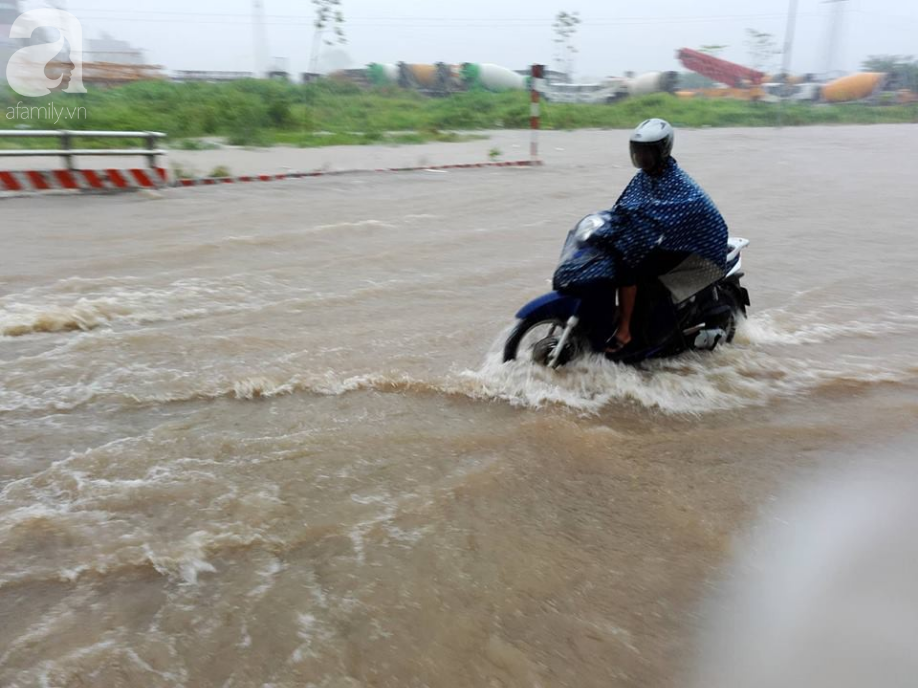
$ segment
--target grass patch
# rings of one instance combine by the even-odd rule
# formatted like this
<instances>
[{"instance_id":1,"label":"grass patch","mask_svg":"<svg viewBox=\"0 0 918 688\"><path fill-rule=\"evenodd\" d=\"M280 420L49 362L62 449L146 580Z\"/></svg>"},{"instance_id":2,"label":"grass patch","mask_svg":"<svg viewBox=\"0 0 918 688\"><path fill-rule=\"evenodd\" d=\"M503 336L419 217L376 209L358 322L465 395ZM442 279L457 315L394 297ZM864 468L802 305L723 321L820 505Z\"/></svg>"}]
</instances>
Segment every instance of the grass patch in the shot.
<instances>
[{"instance_id":1,"label":"grass patch","mask_svg":"<svg viewBox=\"0 0 918 688\"><path fill-rule=\"evenodd\" d=\"M373 131L369 132L320 132L312 133L290 132L273 132L273 140L276 145L285 145L303 148L349 145L397 145L420 144L432 142L458 142L487 139L487 136L478 134L460 134L455 132L423 131L395 132L383 133Z\"/></svg>"},{"instance_id":2,"label":"grass patch","mask_svg":"<svg viewBox=\"0 0 918 688\"><path fill-rule=\"evenodd\" d=\"M199 139L192 138L188 139L181 139L171 144L170 148L186 151L196 151L215 150L220 148L219 144Z\"/></svg>"},{"instance_id":3,"label":"grass patch","mask_svg":"<svg viewBox=\"0 0 918 688\"><path fill-rule=\"evenodd\" d=\"M185 168L177 163L173 163L172 168L173 174L175 178L180 179L194 179L197 175L193 169Z\"/></svg>"},{"instance_id":4,"label":"grass patch","mask_svg":"<svg viewBox=\"0 0 918 688\"><path fill-rule=\"evenodd\" d=\"M663 94L657 94L639 98L627 99L612 105L547 104L543 112L543 126L554 129L609 128L630 128L647 117L658 117L668 120L676 127L747 127L794 126L828 124L907 123L918 122L918 106L873 106L859 103L832 105L793 103L781 104L747 102L727 99L696 99L686 100Z\"/></svg>"},{"instance_id":5,"label":"grass patch","mask_svg":"<svg viewBox=\"0 0 918 688\"><path fill-rule=\"evenodd\" d=\"M478 90L443 98L427 98L415 92L388 87L364 91L350 84L329 81L300 86L268 81L245 80L223 84L144 82L106 90L94 89L82 96L60 95L54 97L55 112L80 110L84 116L72 120L43 118L42 112L51 113L51 99L27 99L0 88L0 129L26 126L37 129L162 131L168 133L180 150L203 150L212 145L198 139L217 136L236 146L291 145L305 147L462 141L480 137L455 130L524 129L529 127L530 106L528 93L514 92L495 94ZM611 105L545 104L542 111L543 128L561 130L592 128L630 128L647 117L662 117L681 127L715 127L918 122L918 105L875 106L862 104L830 105L752 103L722 99L684 99L660 94L624 100ZM52 140L20 139L0 142L2 148L47 148ZM143 145L144 141L87 140L77 142L80 147L117 147ZM11 119L19 102L29 107L29 119Z\"/></svg>"}]
</instances>

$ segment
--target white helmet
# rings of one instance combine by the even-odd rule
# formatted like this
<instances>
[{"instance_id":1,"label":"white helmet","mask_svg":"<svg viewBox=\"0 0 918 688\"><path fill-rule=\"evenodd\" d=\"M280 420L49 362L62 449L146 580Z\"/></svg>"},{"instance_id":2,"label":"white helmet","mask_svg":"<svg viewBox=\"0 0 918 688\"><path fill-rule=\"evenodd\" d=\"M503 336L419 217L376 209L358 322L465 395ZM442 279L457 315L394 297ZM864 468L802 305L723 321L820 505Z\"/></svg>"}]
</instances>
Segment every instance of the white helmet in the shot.
<instances>
[{"instance_id":1,"label":"white helmet","mask_svg":"<svg viewBox=\"0 0 918 688\"><path fill-rule=\"evenodd\" d=\"M645 170L658 168L671 155L674 142L675 131L669 123L662 119L654 118L643 121L631 134L630 145L631 156L634 166Z\"/></svg>"}]
</instances>

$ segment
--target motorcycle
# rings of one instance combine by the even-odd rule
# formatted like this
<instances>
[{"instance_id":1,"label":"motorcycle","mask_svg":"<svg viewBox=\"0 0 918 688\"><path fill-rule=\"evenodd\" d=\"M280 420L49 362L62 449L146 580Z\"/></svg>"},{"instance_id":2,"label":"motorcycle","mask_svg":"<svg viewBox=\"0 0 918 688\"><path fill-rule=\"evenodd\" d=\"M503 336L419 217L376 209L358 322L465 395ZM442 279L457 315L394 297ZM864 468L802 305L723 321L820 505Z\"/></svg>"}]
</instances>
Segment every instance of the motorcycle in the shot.
<instances>
[{"instance_id":1,"label":"motorcycle","mask_svg":"<svg viewBox=\"0 0 918 688\"><path fill-rule=\"evenodd\" d=\"M518 321L505 343L503 355L504 362L528 357L537 364L556 369L591 353L601 353L614 362L632 364L651 359L675 356L686 351L711 351L721 344L732 342L740 319L745 317L750 301L748 292L743 286L742 252L750 243L744 238L730 238L728 242L726 272L712 283L705 278L703 288L692 287L685 268L638 281L638 294L632 319L632 342L614 354L604 353L618 326L618 307L609 296L567 294L554 291L531 301L516 314ZM598 231L609 227L610 213L602 212L587 216L569 233L558 266L590 248L590 238Z\"/></svg>"}]
</instances>

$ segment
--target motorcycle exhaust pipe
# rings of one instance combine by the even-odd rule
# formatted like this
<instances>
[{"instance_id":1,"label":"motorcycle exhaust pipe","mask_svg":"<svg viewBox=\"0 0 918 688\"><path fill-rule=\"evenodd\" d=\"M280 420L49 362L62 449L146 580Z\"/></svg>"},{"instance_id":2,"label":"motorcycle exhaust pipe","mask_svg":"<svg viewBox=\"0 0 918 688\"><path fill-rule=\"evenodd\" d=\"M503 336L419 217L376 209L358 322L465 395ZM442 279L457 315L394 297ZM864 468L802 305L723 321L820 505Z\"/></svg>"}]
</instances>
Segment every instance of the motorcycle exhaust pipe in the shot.
<instances>
[{"instance_id":1,"label":"motorcycle exhaust pipe","mask_svg":"<svg viewBox=\"0 0 918 688\"><path fill-rule=\"evenodd\" d=\"M692 327L688 329L684 330L682 334L687 337L696 334L707 327L705 322L700 324Z\"/></svg>"},{"instance_id":2,"label":"motorcycle exhaust pipe","mask_svg":"<svg viewBox=\"0 0 918 688\"><path fill-rule=\"evenodd\" d=\"M714 329L706 329L699 332L695 340L693 345L696 350L713 351L721 341L726 340L726 331L720 328Z\"/></svg>"}]
</instances>

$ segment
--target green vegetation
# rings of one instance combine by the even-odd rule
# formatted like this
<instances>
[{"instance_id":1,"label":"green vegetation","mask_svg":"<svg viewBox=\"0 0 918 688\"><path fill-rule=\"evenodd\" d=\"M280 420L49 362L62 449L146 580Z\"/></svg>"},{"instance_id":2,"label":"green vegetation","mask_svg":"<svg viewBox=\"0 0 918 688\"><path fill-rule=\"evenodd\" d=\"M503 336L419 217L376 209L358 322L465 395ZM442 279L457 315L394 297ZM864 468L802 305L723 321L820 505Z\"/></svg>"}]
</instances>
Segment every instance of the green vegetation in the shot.
<instances>
[{"instance_id":1,"label":"green vegetation","mask_svg":"<svg viewBox=\"0 0 918 688\"><path fill-rule=\"evenodd\" d=\"M863 62L864 71L885 72L889 75L888 88L918 90L918 61L912 56L881 55L879 56L872 56Z\"/></svg>"},{"instance_id":2,"label":"green vegetation","mask_svg":"<svg viewBox=\"0 0 918 688\"><path fill-rule=\"evenodd\" d=\"M427 130L383 133L377 130L372 130L365 132L333 132L329 131L313 132L277 131L272 134L274 144L305 148L344 145L373 145L377 144L390 145L418 144L430 142L455 142L485 139L488 136L441 131L434 129Z\"/></svg>"},{"instance_id":3,"label":"green vegetation","mask_svg":"<svg viewBox=\"0 0 918 688\"><path fill-rule=\"evenodd\" d=\"M176 147L193 150L214 145L197 140L202 137L221 137L232 145L257 146L280 144L306 147L381 143L392 144L469 140L470 134L456 134L455 130L524 129L529 127L529 95L522 92L494 94L478 90L438 99L390 87L362 90L352 84L329 81L300 86L268 81L245 80L227 84L145 82L108 90L94 89L84 96L58 96L52 99L24 99L9 91L0 91L0 128L27 127L45 129L162 131L169 134ZM662 94L622 100L613 105L544 104L542 122L547 129L628 128L650 116L665 117L678 126L698 127L757 126L854 123L918 122L918 106L822 105L800 104L777 105L726 100L681 99ZM47 140L19 140L1 144L47 146ZM108 142L80 141L80 145L112 145ZM79 109L81 116L68 120L66 113Z\"/></svg>"},{"instance_id":4,"label":"green vegetation","mask_svg":"<svg viewBox=\"0 0 918 688\"><path fill-rule=\"evenodd\" d=\"M172 165L172 170L175 177L179 179L192 179L198 176L195 170L182 167L180 164L174 163Z\"/></svg>"},{"instance_id":5,"label":"green vegetation","mask_svg":"<svg viewBox=\"0 0 918 688\"><path fill-rule=\"evenodd\" d=\"M172 143L172 147L179 150L190 151L215 150L220 148L220 146L212 142L202 140L193 138L182 139Z\"/></svg>"},{"instance_id":6,"label":"green vegetation","mask_svg":"<svg viewBox=\"0 0 918 688\"><path fill-rule=\"evenodd\" d=\"M773 104L748 102L730 99L711 99L697 98L686 100L663 94L658 94L638 98L626 99L610 106L548 105L542 123L556 129L601 128L628 128L648 117L662 117L678 127L755 127L833 124L918 123L918 106L875 106L859 103L836 105L818 105L802 103Z\"/></svg>"}]
</instances>

